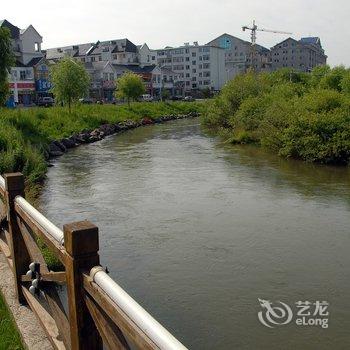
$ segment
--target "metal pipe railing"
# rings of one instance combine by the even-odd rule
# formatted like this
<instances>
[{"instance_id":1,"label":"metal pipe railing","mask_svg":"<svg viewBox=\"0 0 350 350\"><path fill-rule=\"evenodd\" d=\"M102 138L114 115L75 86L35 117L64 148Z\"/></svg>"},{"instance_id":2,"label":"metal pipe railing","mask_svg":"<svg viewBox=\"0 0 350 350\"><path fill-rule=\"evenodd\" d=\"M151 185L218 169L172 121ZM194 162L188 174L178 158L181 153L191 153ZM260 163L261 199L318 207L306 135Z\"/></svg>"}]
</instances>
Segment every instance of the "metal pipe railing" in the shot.
<instances>
[{"instance_id":1,"label":"metal pipe railing","mask_svg":"<svg viewBox=\"0 0 350 350\"><path fill-rule=\"evenodd\" d=\"M110 297L115 304L119 306L138 327L162 350L183 350L188 349L182 344L158 322L129 295L104 271L102 267L95 267L90 271L90 276L95 283Z\"/></svg>"},{"instance_id":2,"label":"metal pipe railing","mask_svg":"<svg viewBox=\"0 0 350 350\"><path fill-rule=\"evenodd\" d=\"M52 237L56 240L62 245L64 244L64 235L62 230L61 230L46 218L37 210L21 196L17 196L15 199L15 203L26 213Z\"/></svg>"},{"instance_id":3,"label":"metal pipe railing","mask_svg":"<svg viewBox=\"0 0 350 350\"><path fill-rule=\"evenodd\" d=\"M5 190L5 180L0 174L0 186L3 190L4 192Z\"/></svg>"}]
</instances>

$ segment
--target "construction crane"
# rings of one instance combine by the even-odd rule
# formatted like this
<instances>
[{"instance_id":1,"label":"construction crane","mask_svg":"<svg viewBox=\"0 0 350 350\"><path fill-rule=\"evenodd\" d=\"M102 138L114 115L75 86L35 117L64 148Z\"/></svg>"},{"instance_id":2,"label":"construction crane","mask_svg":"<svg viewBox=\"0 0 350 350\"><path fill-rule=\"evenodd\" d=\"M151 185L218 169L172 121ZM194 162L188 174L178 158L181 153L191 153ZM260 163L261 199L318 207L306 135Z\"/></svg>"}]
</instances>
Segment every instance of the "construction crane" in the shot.
<instances>
[{"instance_id":1,"label":"construction crane","mask_svg":"<svg viewBox=\"0 0 350 350\"><path fill-rule=\"evenodd\" d=\"M243 26L242 29L243 31L250 30L251 32L251 67L254 68L254 66L253 61L255 57L256 45L256 39L257 35L256 32L258 31L274 33L279 34L293 34L289 32L288 32L273 30L264 29L258 28L259 27L255 24L255 20L253 20L253 24L251 27L247 26Z\"/></svg>"}]
</instances>

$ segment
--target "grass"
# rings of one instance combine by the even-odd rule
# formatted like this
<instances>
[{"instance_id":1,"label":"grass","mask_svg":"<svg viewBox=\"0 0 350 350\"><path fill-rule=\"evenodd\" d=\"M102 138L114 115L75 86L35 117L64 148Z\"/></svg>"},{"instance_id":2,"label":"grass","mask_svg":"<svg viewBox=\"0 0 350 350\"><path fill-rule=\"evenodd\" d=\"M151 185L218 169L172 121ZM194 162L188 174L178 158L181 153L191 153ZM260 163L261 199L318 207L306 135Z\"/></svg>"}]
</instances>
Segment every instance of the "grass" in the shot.
<instances>
[{"instance_id":1,"label":"grass","mask_svg":"<svg viewBox=\"0 0 350 350\"><path fill-rule=\"evenodd\" d=\"M113 123L129 119L137 121L145 117L154 118L168 114L183 114L203 109L204 103L168 102L161 102L157 103L132 103L129 109L127 105L78 105L73 108L71 115L65 107L19 109L15 110L0 109L0 173L19 171L25 175L29 188L38 183L45 177L46 171L45 152L51 140L58 140L84 130L96 128L105 123Z\"/></svg>"},{"instance_id":2,"label":"grass","mask_svg":"<svg viewBox=\"0 0 350 350\"><path fill-rule=\"evenodd\" d=\"M73 107L70 114L67 107L16 109L17 110L0 109L0 174L12 172L21 172L25 175L26 183L26 198L33 203L40 190L40 185L45 176L47 168L45 157L49 143L54 140L59 140L85 130L95 129L103 124L129 120L140 121L144 116L152 119L171 114L186 114L192 112L202 112L205 107L205 102L173 102L142 103L138 102L132 103L129 108L126 104L120 105L83 105L79 104ZM60 270L62 266L56 257L43 244L39 239L38 243L49 266L53 270Z\"/></svg>"},{"instance_id":3,"label":"grass","mask_svg":"<svg viewBox=\"0 0 350 350\"><path fill-rule=\"evenodd\" d=\"M21 340L20 335L15 325L15 323L10 312L7 307L3 299L3 297L0 293L0 350L20 350L24 349Z\"/></svg>"}]
</instances>

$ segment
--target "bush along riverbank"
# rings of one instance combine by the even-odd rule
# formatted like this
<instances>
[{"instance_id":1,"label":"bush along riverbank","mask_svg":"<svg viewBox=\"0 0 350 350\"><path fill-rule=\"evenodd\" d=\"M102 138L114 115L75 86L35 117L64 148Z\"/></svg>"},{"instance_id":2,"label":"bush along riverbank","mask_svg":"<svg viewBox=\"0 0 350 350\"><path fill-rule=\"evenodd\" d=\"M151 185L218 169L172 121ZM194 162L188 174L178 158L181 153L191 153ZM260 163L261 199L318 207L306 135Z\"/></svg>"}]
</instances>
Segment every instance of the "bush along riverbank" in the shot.
<instances>
[{"instance_id":1,"label":"bush along riverbank","mask_svg":"<svg viewBox=\"0 0 350 350\"><path fill-rule=\"evenodd\" d=\"M311 73L299 73L288 69L284 69L271 73L256 74L252 72L238 76L227 84L222 91L209 105L202 117L202 124L208 129L224 137L228 142L242 144L254 144L265 147L284 157L290 157L312 162L347 165L350 161L350 70L343 67L338 67L331 69L327 66L316 67Z\"/></svg>"},{"instance_id":2,"label":"bush along riverbank","mask_svg":"<svg viewBox=\"0 0 350 350\"><path fill-rule=\"evenodd\" d=\"M91 130L85 130L68 138L64 138L60 140L56 140L51 142L45 155L46 159L49 159L53 157L57 157L62 155L70 149L78 146L82 144L91 143L102 140L104 138L111 135L124 132L128 130L143 126L144 126L162 123L169 121L187 118L199 117L199 112L192 111L187 114L173 115L166 115L155 118L144 117L139 121L127 120L113 124L103 124L98 128Z\"/></svg>"},{"instance_id":3,"label":"bush along riverbank","mask_svg":"<svg viewBox=\"0 0 350 350\"><path fill-rule=\"evenodd\" d=\"M21 171L26 177L26 189L29 194L29 199L34 198L37 187L45 177L47 166L47 161L50 157L62 155L66 150L79 144L97 141L108 135L139 126L171 120L185 116L192 116L203 111L206 103L200 102L160 102L156 103L132 103L130 108L126 105L78 105L73 108L71 114L65 107L19 109L15 110L0 109L0 174Z\"/></svg>"}]
</instances>

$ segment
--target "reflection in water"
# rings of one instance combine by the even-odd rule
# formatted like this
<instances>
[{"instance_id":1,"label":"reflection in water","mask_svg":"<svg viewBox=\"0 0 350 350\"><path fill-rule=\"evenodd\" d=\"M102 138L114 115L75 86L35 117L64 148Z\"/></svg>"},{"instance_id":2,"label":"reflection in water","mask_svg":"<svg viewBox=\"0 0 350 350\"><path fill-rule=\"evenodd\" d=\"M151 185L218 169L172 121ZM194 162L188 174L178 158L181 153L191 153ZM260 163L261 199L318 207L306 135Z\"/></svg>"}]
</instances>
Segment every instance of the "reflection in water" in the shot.
<instances>
[{"instance_id":1,"label":"reflection in water","mask_svg":"<svg viewBox=\"0 0 350 350\"><path fill-rule=\"evenodd\" d=\"M344 349L350 347L350 341L346 331L350 326L350 302L347 297L350 285L348 268L350 264L349 245L349 201L350 195L349 168L334 168L284 160L256 148L223 145L216 139L204 135L196 121L190 120L142 128L73 150L56 162L55 167L49 169L48 180L41 199L42 210L58 224L87 218L99 226L102 263L108 265L112 276L153 315L191 349ZM274 301L281 300L291 305L300 300L326 300L330 302L330 326L327 330L315 327L298 327L293 323L270 330L258 322L257 314L260 309L258 298Z\"/></svg>"}]
</instances>

